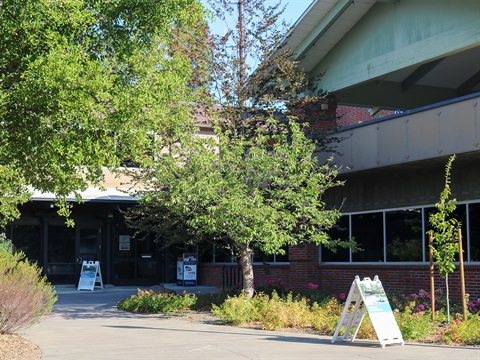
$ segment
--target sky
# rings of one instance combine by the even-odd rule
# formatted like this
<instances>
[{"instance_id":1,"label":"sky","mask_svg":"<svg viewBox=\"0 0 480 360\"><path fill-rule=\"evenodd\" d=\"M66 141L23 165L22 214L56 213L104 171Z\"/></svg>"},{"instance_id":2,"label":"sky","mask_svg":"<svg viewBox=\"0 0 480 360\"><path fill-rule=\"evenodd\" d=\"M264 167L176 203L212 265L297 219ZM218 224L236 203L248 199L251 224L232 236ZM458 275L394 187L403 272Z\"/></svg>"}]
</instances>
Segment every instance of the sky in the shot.
<instances>
[{"instance_id":1,"label":"sky","mask_svg":"<svg viewBox=\"0 0 480 360\"><path fill-rule=\"evenodd\" d=\"M282 0L282 5L285 4L287 5L285 12L283 14L286 21L292 26L314 0ZM215 23L211 24L212 33L223 34L226 32L226 26L222 23ZM272 5L276 4L278 0L263 0L268 5ZM202 0L202 4L206 5L206 0ZM236 0L231 0L233 4Z\"/></svg>"}]
</instances>

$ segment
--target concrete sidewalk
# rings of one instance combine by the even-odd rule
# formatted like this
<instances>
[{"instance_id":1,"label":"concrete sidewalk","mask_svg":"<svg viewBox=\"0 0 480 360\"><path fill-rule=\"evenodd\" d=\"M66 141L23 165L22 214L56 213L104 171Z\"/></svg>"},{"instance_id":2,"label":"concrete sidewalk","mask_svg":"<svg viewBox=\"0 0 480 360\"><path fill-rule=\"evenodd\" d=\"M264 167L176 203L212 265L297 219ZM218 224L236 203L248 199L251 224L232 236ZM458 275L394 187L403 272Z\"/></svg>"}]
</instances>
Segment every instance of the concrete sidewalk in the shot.
<instances>
[{"instance_id":1,"label":"concrete sidewalk","mask_svg":"<svg viewBox=\"0 0 480 360\"><path fill-rule=\"evenodd\" d=\"M63 360L104 359L126 360L135 359L225 360L248 359L339 359L426 360L480 360L480 349L412 344L388 346L383 349L378 342L357 340L353 343L339 343L331 344L331 338L302 333L265 331L220 325L199 323L153 315L136 315L117 310L115 306L117 301L136 293L137 288L127 287L90 291L78 291L74 289L58 288L59 298L51 315L22 334L41 347L44 360L59 359ZM216 290L205 288L187 288L191 292ZM182 288L175 291L184 292Z\"/></svg>"}]
</instances>

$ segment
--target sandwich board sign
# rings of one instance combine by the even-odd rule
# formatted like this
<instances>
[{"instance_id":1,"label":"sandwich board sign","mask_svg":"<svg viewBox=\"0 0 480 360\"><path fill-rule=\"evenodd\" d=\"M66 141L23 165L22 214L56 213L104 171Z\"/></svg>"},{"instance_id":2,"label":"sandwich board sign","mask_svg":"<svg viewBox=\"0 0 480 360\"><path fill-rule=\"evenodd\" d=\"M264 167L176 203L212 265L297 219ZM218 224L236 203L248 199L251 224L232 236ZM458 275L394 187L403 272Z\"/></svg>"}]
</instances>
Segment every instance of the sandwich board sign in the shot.
<instances>
[{"instance_id":1,"label":"sandwich board sign","mask_svg":"<svg viewBox=\"0 0 480 360\"><path fill-rule=\"evenodd\" d=\"M93 291L95 287L99 287L103 289L103 283L99 261L83 261L82 263L81 272L78 285L78 290L88 290Z\"/></svg>"},{"instance_id":2,"label":"sandwich board sign","mask_svg":"<svg viewBox=\"0 0 480 360\"><path fill-rule=\"evenodd\" d=\"M331 341L333 344L338 339L345 341L354 341L363 320L367 311L378 338L382 347L388 344L399 344L404 345L403 338L395 319L382 284L376 275L373 280L367 277L362 280L356 275L346 300L345 306L333 337ZM339 333L343 327L345 332L340 337Z\"/></svg>"}]
</instances>

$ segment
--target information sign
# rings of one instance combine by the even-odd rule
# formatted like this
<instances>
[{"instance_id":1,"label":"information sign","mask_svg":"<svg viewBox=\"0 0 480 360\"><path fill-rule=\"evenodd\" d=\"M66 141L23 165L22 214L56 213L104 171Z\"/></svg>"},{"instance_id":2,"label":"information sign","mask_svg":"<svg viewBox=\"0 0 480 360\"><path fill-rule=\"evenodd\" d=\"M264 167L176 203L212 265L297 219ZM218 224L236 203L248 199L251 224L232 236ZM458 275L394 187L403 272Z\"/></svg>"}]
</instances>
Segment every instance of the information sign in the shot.
<instances>
[{"instance_id":1,"label":"information sign","mask_svg":"<svg viewBox=\"0 0 480 360\"><path fill-rule=\"evenodd\" d=\"M99 287L103 289L103 283L99 261L83 261L82 264L80 277L78 285L78 290L88 290L93 291L95 287Z\"/></svg>"},{"instance_id":2,"label":"information sign","mask_svg":"<svg viewBox=\"0 0 480 360\"><path fill-rule=\"evenodd\" d=\"M182 286L196 286L197 282L197 254L190 254L186 253L182 255L184 256L179 257L177 263L177 285Z\"/></svg>"},{"instance_id":3,"label":"information sign","mask_svg":"<svg viewBox=\"0 0 480 360\"><path fill-rule=\"evenodd\" d=\"M346 300L345 306L331 342L333 343L339 338L344 341L354 341L367 310L378 339L382 347L388 344L404 344L403 338L397 324L382 284L376 275L373 281L369 278L364 278L361 282L359 277L356 276ZM343 329L343 335L339 336L339 332Z\"/></svg>"}]
</instances>

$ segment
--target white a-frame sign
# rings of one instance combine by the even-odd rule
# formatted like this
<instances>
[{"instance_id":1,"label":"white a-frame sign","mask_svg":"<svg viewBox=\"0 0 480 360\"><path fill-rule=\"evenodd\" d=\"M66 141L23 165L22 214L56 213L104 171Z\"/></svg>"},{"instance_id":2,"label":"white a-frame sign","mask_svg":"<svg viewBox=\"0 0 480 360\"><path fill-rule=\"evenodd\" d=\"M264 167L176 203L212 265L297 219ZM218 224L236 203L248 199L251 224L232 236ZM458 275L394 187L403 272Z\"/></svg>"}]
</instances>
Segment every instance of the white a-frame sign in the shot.
<instances>
[{"instance_id":1,"label":"white a-frame sign","mask_svg":"<svg viewBox=\"0 0 480 360\"><path fill-rule=\"evenodd\" d=\"M83 261L81 269L81 272L78 285L78 290L88 290L93 291L95 287L99 287L103 290L103 283L99 261Z\"/></svg>"},{"instance_id":2,"label":"white a-frame sign","mask_svg":"<svg viewBox=\"0 0 480 360\"><path fill-rule=\"evenodd\" d=\"M382 347L388 344L399 344L404 345L403 339L384 290L382 284L376 275L372 281L370 278L364 278L361 282L359 277L356 276L346 300L345 306L333 337L331 341L333 343L338 339L345 341L354 341L367 310L378 339ZM339 333L344 327L344 333L340 337Z\"/></svg>"}]
</instances>

